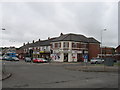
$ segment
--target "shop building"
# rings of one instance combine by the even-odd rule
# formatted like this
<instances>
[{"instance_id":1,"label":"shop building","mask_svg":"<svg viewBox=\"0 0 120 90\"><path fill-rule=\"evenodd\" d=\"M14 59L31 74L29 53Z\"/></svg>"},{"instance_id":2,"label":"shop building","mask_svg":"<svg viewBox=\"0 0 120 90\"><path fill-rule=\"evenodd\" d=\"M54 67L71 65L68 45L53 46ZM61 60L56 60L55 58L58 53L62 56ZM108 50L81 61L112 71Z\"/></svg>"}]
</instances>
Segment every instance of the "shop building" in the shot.
<instances>
[{"instance_id":1,"label":"shop building","mask_svg":"<svg viewBox=\"0 0 120 90\"><path fill-rule=\"evenodd\" d=\"M92 58L93 57L97 57L97 56L99 53L100 43L96 40L93 38L88 38L83 35L77 34L73 34L69 33L71 34L61 34L60 37L56 38L57 39L52 40L51 45L51 50L53 50L53 53L51 55L52 60L58 62L81 62L85 60L86 59L88 60Z\"/></svg>"}]
</instances>

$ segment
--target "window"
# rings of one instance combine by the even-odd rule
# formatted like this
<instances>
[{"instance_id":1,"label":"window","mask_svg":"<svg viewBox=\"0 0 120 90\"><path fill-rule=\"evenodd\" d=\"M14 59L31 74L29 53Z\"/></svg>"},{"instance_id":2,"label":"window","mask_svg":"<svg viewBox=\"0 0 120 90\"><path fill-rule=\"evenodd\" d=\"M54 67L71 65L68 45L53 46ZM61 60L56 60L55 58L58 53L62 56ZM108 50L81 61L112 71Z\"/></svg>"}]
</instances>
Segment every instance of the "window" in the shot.
<instances>
[{"instance_id":1,"label":"window","mask_svg":"<svg viewBox=\"0 0 120 90\"><path fill-rule=\"evenodd\" d=\"M69 46L69 42L64 42L63 45L63 47L68 48Z\"/></svg>"},{"instance_id":2,"label":"window","mask_svg":"<svg viewBox=\"0 0 120 90\"><path fill-rule=\"evenodd\" d=\"M58 48L62 47L61 46L61 43L58 43Z\"/></svg>"},{"instance_id":3,"label":"window","mask_svg":"<svg viewBox=\"0 0 120 90\"><path fill-rule=\"evenodd\" d=\"M53 49L55 47L53 42L52 47Z\"/></svg>"},{"instance_id":4,"label":"window","mask_svg":"<svg viewBox=\"0 0 120 90\"><path fill-rule=\"evenodd\" d=\"M77 48L80 48L81 46L81 44L79 43L77 43Z\"/></svg>"},{"instance_id":5,"label":"window","mask_svg":"<svg viewBox=\"0 0 120 90\"><path fill-rule=\"evenodd\" d=\"M81 46L81 48L86 48L88 46L84 43L82 43Z\"/></svg>"},{"instance_id":6,"label":"window","mask_svg":"<svg viewBox=\"0 0 120 90\"><path fill-rule=\"evenodd\" d=\"M77 48L77 43L72 43L72 47L74 48Z\"/></svg>"},{"instance_id":7,"label":"window","mask_svg":"<svg viewBox=\"0 0 120 90\"><path fill-rule=\"evenodd\" d=\"M52 44L50 44L50 47L53 48Z\"/></svg>"},{"instance_id":8,"label":"window","mask_svg":"<svg viewBox=\"0 0 120 90\"><path fill-rule=\"evenodd\" d=\"M59 47L58 46L58 43L55 43L55 48Z\"/></svg>"}]
</instances>

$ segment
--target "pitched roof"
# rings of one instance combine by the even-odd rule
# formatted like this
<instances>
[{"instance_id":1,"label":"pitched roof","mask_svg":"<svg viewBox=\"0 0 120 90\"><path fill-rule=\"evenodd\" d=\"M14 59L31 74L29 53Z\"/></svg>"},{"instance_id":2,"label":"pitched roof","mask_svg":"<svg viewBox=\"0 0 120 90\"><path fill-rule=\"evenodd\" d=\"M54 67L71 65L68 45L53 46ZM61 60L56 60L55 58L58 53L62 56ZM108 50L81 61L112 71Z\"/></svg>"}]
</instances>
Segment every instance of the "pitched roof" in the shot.
<instances>
[{"instance_id":1,"label":"pitched roof","mask_svg":"<svg viewBox=\"0 0 120 90\"><path fill-rule=\"evenodd\" d=\"M116 49L120 48L120 45L116 48Z\"/></svg>"},{"instance_id":2,"label":"pitched roof","mask_svg":"<svg viewBox=\"0 0 120 90\"><path fill-rule=\"evenodd\" d=\"M92 37L90 38L88 38L83 35L79 34L75 34L69 33L71 34L64 34L58 37L47 39L49 40L44 40L38 41L34 43L30 43L20 47L20 49L29 48L30 47L43 46L49 46L51 42L65 41L71 41L80 42L93 43L101 43Z\"/></svg>"},{"instance_id":3,"label":"pitched roof","mask_svg":"<svg viewBox=\"0 0 120 90\"><path fill-rule=\"evenodd\" d=\"M52 42L63 41L69 41L82 42L86 42L89 43L87 42L92 43L101 43L92 37L88 38L83 35L79 34L75 34L69 33L71 34L66 34L62 35L59 37L53 40L52 41Z\"/></svg>"},{"instance_id":4,"label":"pitched roof","mask_svg":"<svg viewBox=\"0 0 120 90\"><path fill-rule=\"evenodd\" d=\"M88 42L91 43L101 43L92 37L90 37L89 39L88 37Z\"/></svg>"},{"instance_id":5,"label":"pitched roof","mask_svg":"<svg viewBox=\"0 0 120 90\"><path fill-rule=\"evenodd\" d=\"M51 39L39 41L35 42L35 46L49 46L52 40L56 39L54 38L49 38Z\"/></svg>"},{"instance_id":6,"label":"pitched roof","mask_svg":"<svg viewBox=\"0 0 120 90\"><path fill-rule=\"evenodd\" d=\"M88 42L87 36L86 38L84 35L76 34L69 33L71 34L66 34L62 35L59 37L53 40L52 41L52 42L61 41L75 41L78 42L76 41L81 42Z\"/></svg>"},{"instance_id":7,"label":"pitched roof","mask_svg":"<svg viewBox=\"0 0 120 90\"><path fill-rule=\"evenodd\" d=\"M20 49L29 48L30 47L43 46L49 46L52 40L56 38L51 38L47 40L38 41L34 43L30 43L20 47Z\"/></svg>"}]
</instances>

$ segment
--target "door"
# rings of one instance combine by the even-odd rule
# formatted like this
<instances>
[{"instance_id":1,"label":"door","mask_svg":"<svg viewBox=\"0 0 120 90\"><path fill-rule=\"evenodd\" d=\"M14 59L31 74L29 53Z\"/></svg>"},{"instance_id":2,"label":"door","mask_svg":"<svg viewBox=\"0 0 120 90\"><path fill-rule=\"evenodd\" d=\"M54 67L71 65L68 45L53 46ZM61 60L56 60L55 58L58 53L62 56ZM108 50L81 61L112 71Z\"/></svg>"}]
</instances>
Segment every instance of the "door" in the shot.
<instances>
[{"instance_id":1,"label":"door","mask_svg":"<svg viewBox=\"0 0 120 90\"><path fill-rule=\"evenodd\" d=\"M64 53L64 62L68 62L68 53Z\"/></svg>"},{"instance_id":2,"label":"door","mask_svg":"<svg viewBox=\"0 0 120 90\"><path fill-rule=\"evenodd\" d=\"M83 62L83 59L82 54L78 53L77 56L77 62Z\"/></svg>"}]
</instances>

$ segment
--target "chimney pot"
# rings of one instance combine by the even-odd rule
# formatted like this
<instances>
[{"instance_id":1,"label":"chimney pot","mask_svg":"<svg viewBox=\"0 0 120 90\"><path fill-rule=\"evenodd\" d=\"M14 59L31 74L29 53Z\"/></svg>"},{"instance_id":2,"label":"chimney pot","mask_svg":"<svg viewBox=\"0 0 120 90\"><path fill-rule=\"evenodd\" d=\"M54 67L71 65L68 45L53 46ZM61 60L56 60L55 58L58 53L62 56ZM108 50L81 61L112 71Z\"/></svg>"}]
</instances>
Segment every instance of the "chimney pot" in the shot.
<instances>
[{"instance_id":1,"label":"chimney pot","mask_svg":"<svg viewBox=\"0 0 120 90\"><path fill-rule=\"evenodd\" d=\"M25 43L23 43L23 46L25 46Z\"/></svg>"},{"instance_id":2,"label":"chimney pot","mask_svg":"<svg viewBox=\"0 0 120 90\"><path fill-rule=\"evenodd\" d=\"M34 44L34 39L33 42Z\"/></svg>"},{"instance_id":3,"label":"chimney pot","mask_svg":"<svg viewBox=\"0 0 120 90\"><path fill-rule=\"evenodd\" d=\"M59 35L62 36L64 34L62 33Z\"/></svg>"},{"instance_id":4,"label":"chimney pot","mask_svg":"<svg viewBox=\"0 0 120 90\"><path fill-rule=\"evenodd\" d=\"M50 40L50 37L48 37L48 40Z\"/></svg>"}]
</instances>

